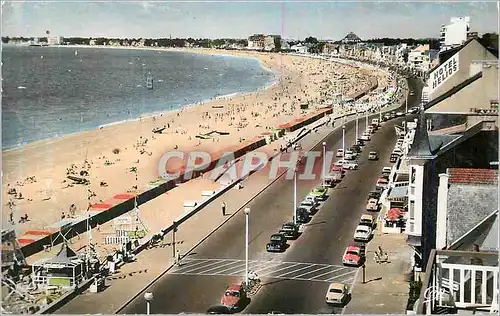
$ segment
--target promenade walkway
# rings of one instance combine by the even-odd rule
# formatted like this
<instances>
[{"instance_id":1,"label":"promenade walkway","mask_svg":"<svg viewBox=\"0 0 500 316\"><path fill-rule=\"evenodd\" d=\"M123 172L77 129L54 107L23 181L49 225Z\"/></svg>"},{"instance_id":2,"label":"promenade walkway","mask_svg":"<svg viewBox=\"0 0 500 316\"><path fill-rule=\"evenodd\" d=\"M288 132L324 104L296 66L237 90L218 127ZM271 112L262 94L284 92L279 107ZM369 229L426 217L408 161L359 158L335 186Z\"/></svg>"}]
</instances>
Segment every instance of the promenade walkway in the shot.
<instances>
[{"instance_id":1,"label":"promenade walkway","mask_svg":"<svg viewBox=\"0 0 500 316\"><path fill-rule=\"evenodd\" d=\"M408 273L411 266L411 257L413 253L411 249L406 243L405 234L377 234L377 230L374 237L369 243L366 250L367 259L365 265L365 283L363 283L363 273L361 267L358 271L357 278L351 290L351 300L344 309L344 314L403 314L405 313L409 295L409 284L405 279L405 273ZM374 259L374 254L377 250L379 246L388 254L389 259L387 263L376 263Z\"/></svg>"},{"instance_id":2,"label":"promenade walkway","mask_svg":"<svg viewBox=\"0 0 500 316\"><path fill-rule=\"evenodd\" d=\"M109 313L114 313L137 293L159 276L174 263L172 241L172 232L165 236L163 243L155 248L142 251L137 257L137 261L122 266L117 273L107 278L107 288L99 293L93 293L85 292L63 306L56 313L78 314ZM226 221L264 189L271 184L266 168L254 174L244 181L241 190L236 186L212 202L201 211L192 217L184 224L180 225L175 237L176 241L176 247L182 254L186 254L217 227ZM304 137L301 143L304 150L308 150L323 139L332 130L331 125L318 128L317 132L313 132ZM142 209L152 206L161 207L163 196L156 199L141 206L141 213L145 213ZM272 154L283 142L276 142L266 146L261 150ZM221 210L222 201L227 203L227 215L223 216ZM179 209L180 205L168 205L172 210ZM192 182L199 182L207 180L192 180L182 186L188 185ZM187 196L177 197L183 201ZM340 127L340 121L334 125ZM164 212L156 212L159 216ZM169 223L163 219L161 223ZM178 217L180 212L176 212Z\"/></svg>"}]
</instances>

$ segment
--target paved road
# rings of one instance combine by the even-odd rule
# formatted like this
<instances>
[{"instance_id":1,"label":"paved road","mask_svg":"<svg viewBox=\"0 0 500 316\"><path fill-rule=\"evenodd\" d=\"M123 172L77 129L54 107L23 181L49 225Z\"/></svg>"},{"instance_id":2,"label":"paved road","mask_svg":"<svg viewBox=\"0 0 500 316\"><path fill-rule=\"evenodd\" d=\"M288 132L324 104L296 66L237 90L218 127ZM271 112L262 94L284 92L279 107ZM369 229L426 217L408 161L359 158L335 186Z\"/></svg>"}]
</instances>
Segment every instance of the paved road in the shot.
<instances>
[{"instance_id":1,"label":"paved road","mask_svg":"<svg viewBox=\"0 0 500 316\"><path fill-rule=\"evenodd\" d=\"M278 230L283 222L291 219L293 208L293 182L284 178L277 181L250 204L250 268L256 271L262 279L264 285L243 312L248 313L266 313L273 311L288 313L340 313L341 309L328 307L324 302L324 296L329 282L344 282L349 284L353 282L357 269L342 267L341 258L346 246L352 241L352 235L366 204L366 196L372 188L383 166L388 165L389 156L395 141L394 124L400 125L403 118L385 123L368 144L358 160L361 170L349 171L339 186L331 190L329 198L307 226L305 231L298 240L289 242L290 246L284 253L272 254L266 252L265 247L270 235ZM221 295L228 284L241 282L245 269L245 218L242 212L236 216L185 258L182 266L174 269L153 285L151 289L155 296L151 309L152 313L176 314L181 312L204 313L208 307L218 304ZM144 313L146 309L142 294L121 312L128 314ZM334 151L342 146L342 131L336 131L326 139L328 150ZM320 180L299 182L298 189L299 202L317 184ZM346 125L346 146L353 143L355 136L355 122ZM380 161L367 161L367 155L372 148L380 151ZM416 94L420 96L420 87L409 81ZM364 118L359 126L361 132L364 128ZM410 97L410 106L417 100Z\"/></svg>"}]
</instances>

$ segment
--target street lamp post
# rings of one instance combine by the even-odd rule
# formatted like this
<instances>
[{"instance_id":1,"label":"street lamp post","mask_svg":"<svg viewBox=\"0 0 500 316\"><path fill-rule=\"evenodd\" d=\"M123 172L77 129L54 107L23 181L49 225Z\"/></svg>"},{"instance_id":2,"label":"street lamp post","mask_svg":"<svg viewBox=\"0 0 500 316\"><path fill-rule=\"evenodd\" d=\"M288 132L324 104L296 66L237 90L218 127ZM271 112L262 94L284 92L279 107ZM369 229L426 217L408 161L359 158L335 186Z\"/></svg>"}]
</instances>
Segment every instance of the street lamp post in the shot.
<instances>
[{"instance_id":1,"label":"street lamp post","mask_svg":"<svg viewBox=\"0 0 500 316\"><path fill-rule=\"evenodd\" d=\"M324 142L322 143L323 147L323 167L322 174L323 178L321 179L325 179L326 171L326 142Z\"/></svg>"},{"instance_id":2,"label":"street lamp post","mask_svg":"<svg viewBox=\"0 0 500 316\"><path fill-rule=\"evenodd\" d=\"M359 133L358 126L358 112L356 112L356 137L355 137L357 141Z\"/></svg>"},{"instance_id":3,"label":"street lamp post","mask_svg":"<svg viewBox=\"0 0 500 316\"><path fill-rule=\"evenodd\" d=\"M342 137L342 147L344 156L345 158L345 125L343 125L342 130L343 130Z\"/></svg>"},{"instance_id":4,"label":"street lamp post","mask_svg":"<svg viewBox=\"0 0 500 316\"><path fill-rule=\"evenodd\" d=\"M147 292L144 294L144 298L146 301L147 307L146 314L149 315L150 315L150 307L151 301L152 301L154 296L152 292Z\"/></svg>"},{"instance_id":5,"label":"street lamp post","mask_svg":"<svg viewBox=\"0 0 500 316\"><path fill-rule=\"evenodd\" d=\"M405 111L405 118L404 123L405 121L404 128L404 132L406 136L407 127L406 129L407 122L406 121L406 117L408 110L408 106L409 90L407 94L406 94Z\"/></svg>"},{"instance_id":6,"label":"street lamp post","mask_svg":"<svg viewBox=\"0 0 500 316\"><path fill-rule=\"evenodd\" d=\"M365 118L366 122L366 128L364 129L368 130L368 111L367 109Z\"/></svg>"},{"instance_id":7,"label":"street lamp post","mask_svg":"<svg viewBox=\"0 0 500 316\"><path fill-rule=\"evenodd\" d=\"M295 168L294 173L294 199L293 208L294 206L293 213L293 220L295 225L297 222L297 171ZM297 166L296 167L297 169Z\"/></svg>"},{"instance_id":8,"label":"street lamp post","mask_svg":"<svg viewBox=\"0 0 500 316\"><path fill-rule=\"evenodd\" d=\"M245 208L244 211L246 219L246 240L245 249L246 247L245 254L245 266L246 270L245 271L245 285L248 286L249 282L248 278L249 262L249 218L250 208Z\"/></svg>"}]
</instances>

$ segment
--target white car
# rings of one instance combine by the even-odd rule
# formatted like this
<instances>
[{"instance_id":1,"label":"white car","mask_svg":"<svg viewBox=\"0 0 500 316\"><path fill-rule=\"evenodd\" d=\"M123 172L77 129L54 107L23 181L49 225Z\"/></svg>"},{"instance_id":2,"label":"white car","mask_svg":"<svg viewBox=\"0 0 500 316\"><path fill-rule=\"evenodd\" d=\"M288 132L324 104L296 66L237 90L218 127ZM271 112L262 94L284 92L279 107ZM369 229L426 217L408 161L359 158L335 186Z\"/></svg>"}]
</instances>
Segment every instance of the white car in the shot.
<instances>
[{"instance_id":1,"label":"white car","mask_svg":"<svg viewBox=\"0 0 500 316\"><path fill-rule=\"evenodd\" d=\"M366 210L369 211L378 211L378 200L373 198L369 199L366 206Z\"/></svg>"},{"instance_id":2,"label":"white car","mask_svg":"<svg viewBox=\"0 0 500 316\"><path fill-rule=\"evenodd\" d=\"M343 157L344 155L343 149L338 149L336 153L336 157Z\"/></svg>"},{"instance_id":3,"label":"white car","mask_svg":"<svg viewBox=\"0 0 500 316\"><path fill-rule=\"evenodd\" d=\"M400 157L403 153L401 149L399 148L395 148L392 153L395 154L400 155Z\"/></svg>"},{"instance_id":4,"label":"white car","mask_svg":"<svg viewBox=\"0 0 500 316\"><path fill-rule=\"evenodd\" d=\"M350 150L346 150L344 154L344 159L349 160L354 160L356 158L356 154L354 152Z\"/></svg>"},{"instance_id":5,"label":"white car","mask_svg":"<svg viewBox=\"0 0 500 316\"><path fill-rule=\"evenodd\" d=\"M349 296L348 290L346 285L341 283L331 283L328 288L325 299L327 304L344 305L346 302Z\"/></svg>"},{"instance_id":6,"label":"white car","mask_svg":"<svg viewBox=\"0 0 500 316\"><path fill-rule=\"evenodd\" d=\"M345 169L351 170L355 170L359 168L358 164L353 162L351 162L344 160L339 160L333 165L336 166L341 166Z\"/></svg>"},{"instance_id":7,"label":"white car","mask_svg":"<svg viewBox=\"0 0 500 316\"><path fill-rule=\"evenodd\" d=\"M354 237L354 241L359 241L364 242L369 241L370 238L372 233L372 229L371 228L364 225L358 225L355 232Z\"/></svg>"},{"instance_id":8,"label":"white car","mask_svg":"<svg viewBox=\"0 0 500 316\"><path fill-rule=\"evenodd\" d=\"M404 113L402 112L397 112L396 115L397 116L399 117L404 115Z\"/></svg>"},{"instance_id":9,"label":"white car","mask_svg":"<svg viewBox=\"0 0 500 316\"><path fill-rule=\"evenodd\" d=\"M316 210L316 208L315 203L311 200L303 200L299 206L299 208L303 208L306 209L309 214L314 214Z\"/></svg>"},{"instance_id":10,"label":"white car","mask_svg":"<svg viewBox=\"0 0 500 316\"><path fill-rule=\"evenodd\" d=\"M368 132L364 132L360 137L361 140L366 141L370 141L371 139L370 133Z\"/></svg>"},{"instance_id":11,"label":"white car","mask_svg":"<svg viewBox=\"0 0 500 316\"><path fill-rule=\"evenodd\" d=\"M318 207L319 205L319 199L315 196L311 195L307 195L304 200L305 201L312 201L315 207Z\"/></svg>"},{"instance_id":12,"label":"white car","mask_svg":"<svg viewBox=\"0 0 500 316\"><path fill-rule=\"evenodd\" d=\"M386 172L391 173L392 169L392 167L383 167L382 171L383 173Z\"/></svg>"}]
</instances>

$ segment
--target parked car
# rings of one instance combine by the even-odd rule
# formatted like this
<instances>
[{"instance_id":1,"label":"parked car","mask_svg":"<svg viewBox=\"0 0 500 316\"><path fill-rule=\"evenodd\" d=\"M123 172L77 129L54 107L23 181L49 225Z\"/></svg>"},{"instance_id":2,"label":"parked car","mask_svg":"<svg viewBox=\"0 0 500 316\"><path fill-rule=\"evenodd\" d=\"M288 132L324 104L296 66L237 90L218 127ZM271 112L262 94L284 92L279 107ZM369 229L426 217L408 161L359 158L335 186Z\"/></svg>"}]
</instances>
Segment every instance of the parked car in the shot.
<instances>
[{"instance_id":1,"label":"parked car","mask_svg":"<svg viewBox=\"0 0 500 316\"><path fill-rule=\"evenodd\" d=\"M344 155L343 149L338 149L336 153L336 157L343 157Z\"/></svg>"},{"instance_id":2,"label":"parked car","mask_svg":"<svg viewBox=\"0 0 500 316\"><path fill-rule=\"evenodd\" d=\"M362 149L360 145L356 144L355 144L351 146L350 150L351 150L356 153L358 154L362 152Z\"/></svg>"},{"instance_id":3,"label":"parked car","mask_svg":"<svg viewBox=\"0 0 500 316\"><path fill-rule=\"evenodd\" d=\"M370 141L371 139L370 132L364 132L360 137L361 140L366 141Z\"/></svg>"},{"instance_id":4,"label":"parked car","mask_svg":"<svg viewBox=\"0 0 500 316\"><path fill-rule=\"evenodd\" d=\"M242 306L247 296L245 290L241 284L232 284L226 288L225 294L221 297L220 302L221 305L226 307L232 311L239 310Z\"/></svg>"},{"instance_id":5,"label":"parked car","mask_svg":"<svg viewBox=\"0 0 500 316\"><path fill-rule=\"evenodd\" d=\"M206 312L206 314L231 314L231 310L226 306L222 305L216 305L209 307Z\"/></svg>"},{"instance_id":6,"label":"parked car","mask_svg":"<svg viewBox=\"0 0 500 316\"><path fill-rule=\"evenodd\" d=\"M366 208L367 211L378 211L378 199L374 198L370 198L367 203Z\"/></svg>"},{"instance_id":7,"label":"parked car","mask_svg":"<svg viewBox=\"0 0 500 316\"><path fill-rule=\"evenodd\" d=\"M396 115L398 117L404 116L406 114L403 112L397 112Z\"/></svg>"},{"instance_id":8,"label":"parked car","mask_svg":"<svg viewBox=\"0 0 500 316\"><path fill-rule=\"evenodd\" d=\"M375 190L370 191L368 197L368 199L373 198L377 199L377 201L380 197L383 191L383 189L379 188L375 188Z\"/></svg>"},{"instance_id":9,"label":"parked car","mask_svg":"<svg viewBox=\"0 0 500 316\"><path fill-rule=\"evenodd\" d=\"M344 306L347 301L349 296L348 290L346 285L341 283L331 283L328 288L325 299L327 304L338 305Z\"/></svg>"},{"instance_id":10,"label":"parked car","mask_svg":"<svg viewBox=\"0 0 500 316\"><path fill-rule=\"evenodd\" d=\"M375 118L373 119L372 120L372 124L374 124L378 126L380 123L379 119Z\"/></svg>"},{"instance_id":11,"label":"parked car","mask_svg":"<svg viewBox=\"0 0 500 316\"><path fill-rule=\"evenodd\" d=\"M325 186L332 187L337 183L341 181L342 179L342 175L343 175L342 171L336 170L332 170L326 177L325 175L324 184Z\"/></svg>"},{"instance_id":12,"label":"parked car","mask_svg":"<svg viewBox=\"0 0 500 316\"><path fill-rule=\"evenodd\" d=\"M372 233L372 229L366 226L362 225L358 225L355 231L354 236L354 241L358 241L365 242L369 241Z\"/></svg>"},{"instance_id":13,"label":"parked car","mask_svg":"<svg viewBox=\"0 0 500 316\"><path fill-rule=\"evenodd\" d=\"M306 209L308 213L312 215L315 214L316 210L315 204L313 201L309 200L303 200L300 205L299 207Z\"/></svg>"},{"instance_id":14,"label":"parked car","mask_svg":"<svg viewBox=\"0 0 500 316\"><path fill-rule=\"evenodd\" d=\"M378 188L386 189L388 187L389 183L387 179L382 177L380 177L377 179L376 186Z\"/></svg>"},{"instance_id":15,"label":"parked car","mask_svg":"<svg viewBox=\"0 0 500 316\"><path fill-rule=\"evenodd\" d=\"M363 214L360 219L359 225L364 225L370 227L372 230L374 227L375 223L374 219L372 215L364 214Z\"/></svg>"},{"instance_id":16,"label":"parked car","mask_svg":"<svg viewBox=\"0 0 500 316\"><path fill-rule=\"evenodd\" d=\"M326 200L327 194L327 188L321 185L318 186L317 186L311 191L310 195L318 197L319 200Z\"/></svg>"},{"instance_id":17,"label":"parked car","mask_svg":"<svg viewBox=\"0 0 500 316\"><path fill-rule=\"evenodd\" d=\"M384 120L382 121L387 121L391 119L391 118L390 114L385 114L382 119Z\"/></svg>"},{"instance_id":18,"label":"parked car","mask_svg":"<svg viewBox=\"0 0 500 316\"><path fill-rule=\"evenodd\" d=\"M379 155L377 151L370 151L368 156L368 160L377 160L379 159Z\"/></svg>"},{"instance_id":19,"label":"parked car","mask_svg":"<svg viewBox=\"0 0 500 316\"><path fill-rule=\"evenodd\" d=\"M347 160L354 160L356 158L356 154L352 151L348 149L348 150L345 151L344 155L344 159Z\"/></svg>"},{"instance_id":20,"label":"parked car","mask_svg":"<svg viewBox=\"0 0 500 316\"><path fill-rule=\"evenodd\" d=\"M415 92L414 91L410 91L410 96L416 95L415 94Z\"/></svg>"},{"instance_id":21,"label":"parked car","mask_svg":"<svg viewBox=\"0 0 500 316\"><path fill-rule=\"evenodd\" d=\"M365 146L365 141L360 138L358 138L356 142L356 144L362 147Z\"/></svg>"},{"instance_id":22,"label":"parked car","mask_svg":"<svg viewBox=\"0 0 500 316\"><path fill-rule=\"evenodd\" d=\"M392 170L392 167L383 167L382 170L383 174L384 172L388 172L390 174Z\"/></svg>"},{"instance_id":23,"label":"parked car","mask_svg":"<svg viewBox=\"0 0 500 316\"><path fill-rule=\"evenodd\" d=\"M335 166L341 166L345 169L350 170L355 170L359 168L358 164L353 162L351 162L344 160L340 160L335 163Z\"/></svg>"},{"instance_id":24,"label":"parked car","mask_svg":"<svg viewBox=\"0 0 500 316\"><path fill-rule=\"evenodd\" d=\"M318 207L320 203L319 204L319 200L318 197L310 195L307 195L304 200L308 200L313 202L315 207Z\"/></svg>"},{"instance_id":25,"label":"parked car","mask_svg":"<svg viewBox=\"0 0 500 316\"><path fill-rule=\"evenodd\" d=\"M392 153L395 154L400 155L398 156L402 156L403 153L401 149L399 148L395 148Z\"/></svg>"},{"instance_id":26,"label":"parked car","mask_svg":"<svg viewBox=\"0 0 500 316\"><path fill-rule=\"evenodd\" d=\"M343 265L350 266L359 266L363 263L364 259L364 250L359 245L353 244L347 247L344 253L342 260Z\"/></svg>"},{"instance_id":27,"label":"parked car","mask_svg":"<svg viewBox=\"0 0 500 316\"><path fill-rule=\"evenodd\" d=\"M266 246L266 250L269 252L280 252L285 251L286 247L287 240L285 236L283 234L277 233L270 236L270 241Z\"/></svg>"},{"instance_id":28,"label":"parked car","mask_svg":"<svg viewBox=\"0 0 500 316\"><path fill-rule=\"evenodd\" d=\"M283 223L279 233L285 236L287 240L293 240L299 237L299 226L292 222L285 222L287 223Z\"/></svg>"},{"instance_id":29,"label":"parked car","mask_svg":"<svg viewBox=\"0 0 500 316\"><path fill-rule=\"evenodd\" d=\"M302 207L298 207L296 213L297 217L296 222L299 224L304 224L309 222L310 218L309 212L306 209Z\"/></svg>"}]
</instances>

